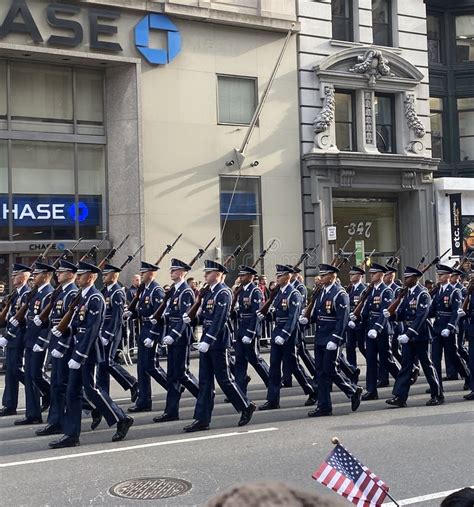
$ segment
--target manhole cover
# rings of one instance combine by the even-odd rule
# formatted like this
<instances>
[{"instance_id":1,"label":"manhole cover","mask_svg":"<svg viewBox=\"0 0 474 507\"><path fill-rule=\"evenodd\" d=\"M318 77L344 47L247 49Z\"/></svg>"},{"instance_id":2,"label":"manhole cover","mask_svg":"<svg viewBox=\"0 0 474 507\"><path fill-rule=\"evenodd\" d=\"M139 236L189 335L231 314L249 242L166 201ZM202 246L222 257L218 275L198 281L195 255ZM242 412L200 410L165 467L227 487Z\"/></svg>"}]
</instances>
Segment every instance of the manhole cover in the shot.
<instances>
[{"instance_id":1,"label":"manhole cover","mask_svg":"<svg viewBox=\"0 0 474 507\"><path fill-rule=\"evenodd\" d=\"M156 478L145 478L133 479L121 482L108 489L110 493L115 496L124 498L145 500L158 499L173 497L184 494L192 488L192 483L178 478L158 477Z\"/></svg>"}]
</instances>

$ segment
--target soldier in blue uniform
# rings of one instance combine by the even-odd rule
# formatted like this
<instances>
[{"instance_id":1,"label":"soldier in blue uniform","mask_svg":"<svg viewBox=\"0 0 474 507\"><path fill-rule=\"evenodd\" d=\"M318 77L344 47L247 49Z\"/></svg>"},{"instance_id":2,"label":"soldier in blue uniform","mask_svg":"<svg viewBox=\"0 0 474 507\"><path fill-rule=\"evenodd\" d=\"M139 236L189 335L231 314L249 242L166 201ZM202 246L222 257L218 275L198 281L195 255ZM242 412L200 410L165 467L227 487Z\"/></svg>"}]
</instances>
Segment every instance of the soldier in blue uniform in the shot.
<instances>
[{"instance_id":1,"label":"soldier in blue uniform","mask_svg":"<svg viewBox=\"0 0 474 507\"><path fill-rule=\"evenodd\" d=\"M46 263L36 262L32 273L34 282L37 289L36 294L29 300L27 312L25 318L26 322L25 341L25 385L26 413L24 418L15 421L14 425L42 424L41 412L49 407L50 385L45 376L44 367L46 356L46 339L48 332L48 326L42 324L38 326L34 318L39 315L49 301L53 289L50 283L54 268ZM19 324L15 317L11 317L10 322L14 327ZM41 338L41 346L36 342ZM43 396L43 405L40 403Z\"/></svg>"},{"instance_id":2,"label":"soldier in blue uniform","mask_svg":"<svg viewBox=\"0 0 474 507\"><path fill-rule=\"evenodd\" d=\"M63 342L50 332L49 332L44 343L44 338L38 337L37 343L41 346L48 345L51 352L51 384L50 397L51 399L46 426L36 431L36 435L43 436L63 433L63 427L66 402L66 394L69 372L68 361L71 359L72 349L68 344ZM56 274L61 290L55 299L49 317L49 324L50 328L57 326L66 312L73 299L77 296L78 290L75 281L77 269L76 265L66 260L61 260L56 270ZM65 353L60 352L56 349L61 346L65 349ZM39 317L37 316L34 321L38 321Z\"/></svg>"},{"instance_id":3,"label":"soldier in blue uniform","mask_svg":"<svg viewBox=\"0 0 474 507\"><path fill-rule=\"evenodd\" d=\"M365 332L363 324L361 321L357 322L349 321L346 332L346 351L347 359L354 368L357 368L357 347L364 358L366 357L365 340ZM367 286L363 281L363 278L366 272L361 268L356 266L352 266L349 271L350 287L348 291L350 306L350 312L353 312L358 304L361 295Z\"/></svg>"},{"instance_id":4,"label":"soldier in blue uniform","mask_svg":"<svg viewBox=\"0 0 474 507\"><path fill-rule=\"evenodd\" d=\"M468 366L470 371L470 375L467 384L468 390L470 390L469 394L464 395L464 399L468 401L474 401L474 299L471 291L472 287L470 287L470 294L466 293L466 297L469 297L469 302L466 313L461 307L458 311L459 318L465 318L465 333L469 348L469 359Z\"/></svg>"},{"instance_id":5,"label":"soldier in blue uniform","mask_svg":"<svg viewBox=\"0 0 474 507\"><path fill-rule=\"evenodd\" d=\"M154 418L153 421L158 423L163 422L179 420L179 404L183 388L187 389L197 399L199 392L199 385L197 380L188 369L189 356L193 335L193 330L190 324L183 322L183 316L190 308L194 304L195 298L194 292L185 281L186 274L192 269L189 265L178 259L171 259L170 276L173 283L167 296L166 309L164 313L165 329L166 334L162 341L167 347L167 394L165 410L163 414Z\"/></svg>"},{"instance_id":6,"label":"soldier in blue uniform","mask_svg":"<svg viewBox=\"0 0 474 507\"><path fill-rule=\"evenodd\" d=\"M378 379L378 366L387 369L395 379L399 370L393 359L390 348L389 340L389 336L391 332L391 327L388 319L384 316L383 311L391 304L393 297L393 291L383 283L383 276L386 272L385 266L373 262L369 271L373 286L368 297L365 302L362 312L361 319L367 323L366 330L366 358L367 362L366 383L366 392L361 399L365 401L378 399L377 385ZM351 313L349 318L353 321L357 320L355 315Z\"/></svg>"},{"instance_id":7,"label":"soldier in blue uniform","mask_svg":"<svg viewBox=\"0 0 474 507\"><path fill-rule=\"evenodd\" d=\"M265 316L257 312L259 319L267 318L276 324L272 331L271 341L269 381L266 403L260 406L258 410L271 410L280 408L281 373L282 363L286 361L291 372L308 396L307 405L313 405L315 400L315 390L304 373L297 360L297 349L298 319L301 312L301 295L290 282L293 268L287 265L276 265L277 285L279 289L278 294L272 304L272 310Z\"/></svg>"},{"instance_id":8,"label":"soldier in blue uniform","mask_svg":"<svg viewBox=\"0 0 474 507\"><path fill-rule=\"evenodd\" d=\"M447 364L453 364L457 373L460 373L466 380L469 376L466 365L461 359L457 350L456 337L459 317L457 313L461 306L463 300L460 289L450 283L450 277L453 273L453 268L446 265L438 264L436 268L439 288L431 303L429 314L429 318L434 318L433 328L434 336L432 347L432 357L440 382L442 378L442 359L444 351ZM441 393L440 400L444 399L442 384L441 381Z\"/></svg>"},{"instance_id":9,"label":"soldier in blue uniform","mask_svg":"<svg viewBox=\"0 0 474 507\"><path fill-rule=\"evenodd\" d=\"M65 355L68 345L72 350L72 355L68 362L69 374L66 395L66 410L63 427L64 435L58 440L49 443L49 448L56 448L72 447L79 445L79 438L81 430L82 400L83 394L92 407L99 412L106 420L109 426L117 425L116 433L112 436L112 441L120 441L124 439L133 423L133 419L125 414L102 388L96 384L96 372L98 363L103 359L103 348L99 335L105 316L105 302L103 296L94 284L101 271L97 266L84 262L78 262L77 282L81 297L73 317L69 338L66 343L58 327L53 327L52 332L58 339L57 350ZM65 343L64 347L59 342Z\"/></svg>"},{"instance_id":10,"label":"soldier in blue uniform","mask_svg":"<svg viewBox=\"0 0 474 507\"><path fill-rule=\"evenodd\" d=\"M333 382L351 399L352 411L356 411L360 406L362 389L345 377L338 369L338 358L344 339L344 333L347 325L349 312L349 296L342 286L336 281L339 271L337 267L327 264L319 264L319 276L322 286L313 307L309 321L316 324L314 351L315 349L316 378L318 386L317 395L317 408L308 413L308 417L320 417L332 415L331 386ZM299 322L307 323L304 316Z\"/></svg>"},{"instance_id":11,"label":"soldier in blue uniform","mask_svg":"<svg viewBox=\"0 0 474 507\"><path fill-rule=\"evenodd\" d=\"M439 379L435 369L429 357L429 343L431 339L430 326L428 321L431 299L427 290L418 281L424 274L417 269L407 266L404 273L404 279L407 292L397 309L395 317L401 327L401 333L397 339L402 346L402 367L396 380L393 390L394 397L385 402L393 407L405 407L409 392L413 368L416 361L419 359L430 388L431 398L425 405L432 406L442 403ZM388 309L384 309L384 317L391 318Z\"/></svg>"},{"instance_id":12,"label":"soldier in blue uniform","mask_svg":"<svg viewBox=\"0 0 474 507\"><path fill-rule=\"evenodd\" d=\"M251 364L264 383L268 388L269 374L269 366L260 355L259 347L260 327L260 323L257 317L257 311L259 311L262 305L263 297L262 293L253 280L257 273L255 269L249 266L240 265L238 274L242 287L237 297L237 301L235 306L237 321L234 346L235 354L235 364L234 373L236 382L244 394L247 394L247 374L248 364Z\"/></svg>"},{"instance_id":13,"label":"soldier in blue uniform","mask_svg":"<svg viewBox=\"0 0 474 507\"><path fill-rule=\"evenodd\" d=\"M126 299L125 289L119 285L118 280L121 269L111 264L105 264L102 271L103 283L104 283L103 294L106 305L106 312L103 325L100 331L100 339L104 347L104 352L105 360L99 364L98 375L97 382L105 392L109 393L110 387L110 375L114 378L125 391L130 390L131 396L131 401L135 402L138 396L138 384L137 379L130 374L126 369L116 362L115 357L122 340L123 316Z\"/></svg>"},{"instance_id":14,"label":"soldier in blue uniform","mask_svg":"<svg viewBox=\"0 0 474 507\"><path fill-rule=\"evenodd\" d=\"M26 294L30 291L27 283L31 272L31 268L22 264L13 264L12 269L12 284L15 290L11 300L6 320L7 321L5 335L0 337L0 346L6 346L5 385L2 400L2 407L0 410L0 416L5 416L16 415L18 401L19 383L25 383L23 367L24 343L24 336L26 329L26 320L17 326L13 326L9 321L13 317L26 301Z\"/></svg>"},{"instance_id":15,"label":"soldier in blue uniform","mask_svg":"<svg viewBox=\"0 0 474 507\"><path fill-rule=\"evenodd\" d=\"M167 383L166 374L159 364L160 340L162 336L163 328L162 322L157 326L153 316L163 301L164 295L163 288L154 280L159 267L153 264L142 261L140 271L144 287L140 294L140 298L133 316L138 318L141 325L138 340L138 357L137 362L138 384L138 397L134 406L128 407L128 412L147 412L152 410L152 400L151 377L166 390ZM132 312L128 311L123 312L126 319L132 316Z\"/></svg>"},{"instance_id":16,"label":"soldier in blue uniform","mask_svg":"<svg viewBox=\"0 0 474 507\"><path fill-rule=\"evenodd\" d=\"M201 340L198 347L200 353L199 364L199 394L194 413L194 421L183 429L187 432L192 432L210 429L209 428L214 402L214 377L230 402L241 415L238 425L243 426L249 423L256 408L255 404L250 401L230 376L227 350L231 346L228 322L232 300L232 292L223 282L223 276L227 273L227 269L222 265L214 261L205 260L205 280L208 285L208 289L203 298L199 320L203 327ZM182 320L187 324L191 323L190 317L185 313Z\"/></svg>"}]
</instances>

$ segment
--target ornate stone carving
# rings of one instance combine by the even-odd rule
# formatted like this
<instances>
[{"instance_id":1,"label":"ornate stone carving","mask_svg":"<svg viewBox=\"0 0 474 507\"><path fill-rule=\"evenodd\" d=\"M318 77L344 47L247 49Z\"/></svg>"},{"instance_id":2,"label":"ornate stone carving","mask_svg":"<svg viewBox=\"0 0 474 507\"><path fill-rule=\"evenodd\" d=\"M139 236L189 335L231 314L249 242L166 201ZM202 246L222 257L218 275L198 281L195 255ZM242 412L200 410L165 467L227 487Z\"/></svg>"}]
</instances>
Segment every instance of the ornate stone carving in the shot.
<instances>
[{"instance_id":1,"label":"ornate stone carving","mask_svg":"<svg viewBox=\"0 0 474 507\"><path fill-rule=\"evenodd\" d=\"M394 76L390 69L389 63L380 50L370 49L362 55L357 57L358 62L348 70L352 72L365 75L367 77L369 86L374 87L378 79L385 76Z\"/></svg>"},{"instance_id":2,"label":"ornate stone carving","mask_svg":"<svg viewBox=\"0 0 474 507\"><path fill-rule=\"evenodd\" d=\"M416 179L416 173L413 171L406 171L402 172L402 185L401 185L403 189L412 189L415 187Z\"/></svg>"},{"instance_id":3,"label":"ornate stone carving","mask_svg":"<svg viewBox=\"0 0 474 507\"><path fill-rule=\"evenodd\" d=\"M340 186L343 187L352 187L353 181L355 174L355 170L351 169L341 169L340 172Z\"/></svg>"},{"instance_id":4,"label":"ornate stone carving","mask_svg":"<svg viewBox=\"0 0 474 507\"><path fill-rule=\"evenodd\" d=\"M315 147L322 149L330 148L332 144L328 131L330 126L334 120L335 112L335 91L334 86L325 84L323 94L323 106L321 112L319 113L314 121L315 143Z\"/></svg>"},{"instance_id":5,"label":"ornate stone carving","mask_svg":"<svg viewBox=\"0 0 474 507\"><path fill-rule=\"evenodd\" d=\"M364 100L365 122L365 138L366 144L374 144L373 121L373 109L372 92L364 92Z\"/></svg>"},{"instance_id":6,"label":"ornate stone carving","mask_svg":"<svg viewBox=\"0 0 474 507\"><path fill-rule=\"evenodd\" d=\"M408 127L413 130L417 138L423 138L425 134L425 129L423 124L416 114L415 101L415 96L411 93L407 93L404 100L405 108L405 116L407 120Z\"/></svg>"}]
</instances>

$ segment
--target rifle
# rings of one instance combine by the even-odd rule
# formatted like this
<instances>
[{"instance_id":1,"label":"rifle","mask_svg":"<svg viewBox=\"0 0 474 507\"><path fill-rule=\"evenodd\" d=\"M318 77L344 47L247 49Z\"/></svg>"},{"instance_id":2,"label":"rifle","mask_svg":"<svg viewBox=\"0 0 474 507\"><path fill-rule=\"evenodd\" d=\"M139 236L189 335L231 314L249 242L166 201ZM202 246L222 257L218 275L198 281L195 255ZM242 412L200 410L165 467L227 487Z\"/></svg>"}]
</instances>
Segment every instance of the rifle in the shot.
<instances>
[{"instance_id":1,"label":"rifle","mask_svg":"<svg viewBox=\"0 0 474 507\"><path fill-rule=\"evenodd\" d=\"M386 264L387 266L394 267L398 265L400 261L400 257L399 257L402 250L402 248L399 248L396 253L387 260ZM424 256L423 258L423 263L424 261ZM428 251L426 254L427 255Z\"/></svg>"},{"instance_id":2,"label":"rifle","mask_svg":"<svg viewBox=\"0 0 474 507\"><path fill-rule=\"evenodd\" d=\"M183 234L181 233L175 240L171 245L167 245L165 249L155 264L158 265L159 265L166 255L169 254L174 247L180 239L181 238Z\"/></svg>"},{"instance_id":3,"label":"rifle","mask_svg":"<svg viewBox=\"0 0 474 507\"><path fill-rule=\"evenodd\" d=\"M426 258L427 254L428 256L428 251L426 251L426 253L422 256L417 265L417 269L420 269L424 262L425 262Z\"/></svg>"},{"instance_id":4,"label":"rifle","mask_svg":"<svg viewBox=\"0 0 474 507\"><path fill-rule=\"evenodd\" d=\"M466 313L467 313L474 290L474 277L471 273L470 277L468 287L467 285L466 295L463 301L462 308L462 310Z\"/></svg>"},{"instance_id":5,"label":"rifle","mask_svg":"<svg viewBox=\"0 0 474 507\"><path fill-rule=\"evenodd\" d=\"M121 270L130 263L131 263L138 254L144 248L144 244L143 244L132 254L127 256L127 258L122 264L120 267Z\"/></svg>"},{"instance_id":6,"label":"rifle","mask_svg":"<svg viewBox=\"0 0 474 507\"><path fill-rule=\"evenodd\" d=\"M61 260L65 259L68 255L72 255L73 252L78 245L82 242L83 238L81 236L75 243L71 248L72 249L65 249L61 255L53 262L52 266L55 267Z\"/></svg>"},{"instance_id":7,"label":"rifle","mask_svg":"<svg viewBox=\"0 0 474 507\"><path fill-rule=\"evenodd\" d=\"M115 256L116 252L120 250L124 244L128 239L130 235L128 233L117 247L113 247L107 254L99 263L97 266L100 270L107 263Z\"/></svg>"},{"instance_id":8,"label":"rifle","mask_svg":"<svg viewBox=\"0 0 474 507\"><path fill-rule=\"evenodd\" d=\"M250 242L251 241L253 236L250 236L242 246L240 245L237 246L233 253L228 256L224 261L223 265L226 266L233 260L237 258L237 257L245 248Z\"/></svg>"},{"instance_id":9,"label":"rifle","mask_svg":"<svg viewBox=\"0 0 474 507\"><path fill-rule=\"evenodd\" d=\"M331 265L334 266L336 266L337 261L342 258L343 260L344 256L344 253L345 249L351 240L353 238L349 237L348 239L343 246L343 247L338 250L334 256L332 262L331 260Z\"/></svg>"},{"instance_id":10,"label":"rifle","mask_svg":"<svg viewBox=\"0 0 474 507\"><path fill-rule=\"evenodd\" d=\"M265 249L261 251L258 257L254 262L251 267L255 269L261 262L268 252L269 251L270 251L276 241L276 239L273 239L270 243Z\"/></svg>"},{"instance_id":11,"label":"rifle","mask_svg":"<svg viewBox=\"0 0 474 507\"><path fill-rule=\"evenodd\" d=\"M90 257L94 257L97 252L99 247L106 241L106 240L105 236L100 242L95 245L92 246L79 260L79 262L85 261L86 259Z\"/></svg>"},{"instance_id":12,"label":"rifle","mask_svg":"<svg viewBox=\"0 0 474 507\"><path fill-rule=\"evenodd\" d=\"M213 237L205 247L198 250L198 252L193 258L188 265L191 267L201 258L210 246L215 240L217 238Z\"/></svg>"}]
</instances>

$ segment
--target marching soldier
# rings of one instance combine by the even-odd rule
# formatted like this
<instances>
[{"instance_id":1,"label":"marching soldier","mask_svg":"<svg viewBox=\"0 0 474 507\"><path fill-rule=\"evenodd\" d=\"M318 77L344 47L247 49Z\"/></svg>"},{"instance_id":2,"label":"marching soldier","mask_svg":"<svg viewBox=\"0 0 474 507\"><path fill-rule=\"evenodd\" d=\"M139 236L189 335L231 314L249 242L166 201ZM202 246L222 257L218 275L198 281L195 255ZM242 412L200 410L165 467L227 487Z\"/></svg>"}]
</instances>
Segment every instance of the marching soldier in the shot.
<instances>
[{"instance_id":1,"label":"marching soldier","mask_svg":"<svg viewBox=\"0 0 474 507\"><path fill-rule=\"evenodd\" d=\"M357 323L353 322L354 327L347 325L346 336L346 353L348 362L355 368L357 368L357 347L365 359L366 356L365 341L365 333L362 321ZM362 293L367 287L363 280L365 273L364 269L357 266L352 266L349 271L350 287L348 292L350 307L350 312L354 311L359 302L359 299Z\"/></svg>"},{"instance_id":2,"label":"marching soldier","mask_svg":"<svg viewBox=\"0 0 474 507\"><path fill-rule=\"evenodd\" d=\"M293 270L292 266L282 265L276 265L276 272L278 293L272 304L273 310L267 314L268 318L274 321L275 325L271 337L269 382L266 403L260 406L258 410L270 410L280 408L281 372L282 362L286 361L291 372L303 389L308 398L304 405L308 406L314 404L316 395L313 387L302 370L297 360L296 341L298 330L298 320L301 310L301 295L293 286L290 281ZM265 315L257 311L257 315L260 320L265 319Z\"/></svg>"},{"instance_id":3,"label":"marching soldier","mask_svg":"<svg viewBox=\"0 0 474 507\"><path fill-rule=\"evenodd\" d=\"M405 407L410 388L413 368L418 359L420 363L430 387L431 399L426 403L427 407L442 404L441 390L438 376L429 357L430 327L427 320L429 315L431 298L427 290L418 283L423 274L420 270L407 266L404 273L404 279L407 292L401 301L396 312L395 319L400 323L402 331L397 340L402 346L402 366L393 389L394 398L386 400L386 403L394 407ZM390 318L390 313L386 307L383 311L385 318Z\"/></svg>"},{"instance_id":4,"label":"marching soldier","mask_svg":"<svg viewBox=\"0 0 474 507\"><path fill-rule=\"evenodd\" d=\"M63 434L64 418L66 403L66 394L69 372L68 362L71 358L72 352L72 347L65 343L51 332L47 335L47 341L51 355L51 374L50 379L51 385L50 396L51 400L47 420L47 425L34 433L40 436L59 434ZM77 269L76 265L65 260L61 260L56 270L56 274L58 282L61 287L61 291L55 300L49 316L49 321L51 328L57 326L68 309L71 302L77 296L78 288L75 283ZM58 351L58 347L63 347L64 354ZM39 316L35 316L35 322L39 320Z\"/></svg>"},{"instance_id":5,"label":"marching soldier","mask_svg":"<svg viewBox=\"0 0 474 507\"><path fill-rule=\"evenodd\" d=\"M474 299L472 296L472 286L473 282L471 280L469 287L469 291L465 296L470 298L465 312L463 308L458 309L458 316L461 318L465 317L465 332L469 347L469 362L468 364L470 372L469 381L467 386L470 391L468 394L464 395L464 399L468 401L474 401Z\"/></svg>"},{"instance_id":6,"label":"marching soldier","mask_svg":"<svg viewBox=\"0 0 474 507\"><path fill-rule=\"evenodd\" d=\"M12 269L12 284L15 290L11 300L8 312L6 318L6 336L0 337L0 346L6 346L5 385L2 400L2 407L0 410L0 416L5 416L16 415L18 402L19 383L25 384L23 365L24 343L24 336L26 329L26 322L24 321L17 326L14 326L9 322L25 302L26 295L29 291L28 282L32 269L22 264L13 264Z\"/></svg>"},{"instance_id":7,"label":"marching soldier","mask_svg":"<svg viewBox=\"0 0 474 507\"><path fill-rule=\"evenodd\" d=\"M214 377L228 399L241 415L238 425L243 426L249 423L256 408L255 404L248 399L229 374L227 351L230 346L230 334L228 323L232 300L231 290L223 282L223 276L227 273L227 269L222 265L214 261L205 260L205 278L208 288L203 298L199 319L203 327L202 336L198 348L200 353L199 362L199 394L194 413L194 421L183 429L187 432L192 432L210 429L209 428L214 402ZM185 313L182 320L187 324L191 323L190 317Z\"/></svg>"},{"instance_id":8,"label":"marching soldier","mask_svg":"<svg viewBox=\"0 0 474 507\"><path fill-rule=\"evenodd\" d=\"M141 324L138 340L138 358L137 362L138 384L138 397L134 406L128 407L128 412L149 412L152 408L152 401L151 378L158 382L165 390L167 385L166 374L159 364L159 341L163 327L161 322L158 327L152 317L163 301L164 295L163 289L155 280L156 274L159 269L156 265L142 261L140 270L143 288L139 293L139 300L133 315L139 319ZM125 311L124 315L127 319L132 315L132 311Z\"/></svg>"},{"instance_id":9,"label":"marching soldier","mask_svg":"<svg viewBox=\"0 0 474 507\"><path fill-rule=\"evenodd\" d=\"M97 382L103 390L109 394L110 384L110 374L114 378L125 391L130 390L132 403L135 402L138 396L138 381L126 369L116 362L115 357L118 349L122 340L123 316L126 299L125 289L119 285L118 280L121 269L110 264L105 264L102 271L103 283L104 283L103 294L106 306L105 320L100 331L100 339L104 347L104 354L105 360L99 364Z\"/></svg>"},{"instance_id":10,"label":"marching soldier","mask_svg":"<svg viewBox=\"0 0 474 507\"><path fill-rule=\"evenodd\" d=\"M71 358L68 362L69 376L66 394L66 410L63 427L64 435L58 440L49 443L49 447L54 449L68 447L78 446L81 429L82 401L82 392L95 411L105 418L109 426L116 424L117 428L112 438L112 442L124 440L134 420L123 412L103 389L96 384L96 367L103 357L103 348L98 336L105 316L105 302L103 296L94 284L101 271L98 267L88 263L80 261L77 267L77 284L81 291L81 297L73 317L70 336L65 345L61 331L56 326L52 328L52 333L59 338L57 352L65 354L68 346L73 349Z\"/></svg>"},{"instance_id":11,"label":"marching soldier","mask_svg":"<svg viewBox=\"0 0 474 507\"><path fill-rule=\"evenodd\" d=\"M193 337L193 330L191 326L183 321L183 316L194 303L195 299L194 293L185 280L186 275L192 268L184 262L178 259L171 259L170 276L173 284L167 297L166 309L164 314L166 335L163 339L163 344L167 346L167 395L164 413L160 416L155 417L153 421L158 423L163 422L179 420L179 404L183 386L197 399L199 392L199 386L197 380L188 369L190 349Z\"/></svg>"},{"instance_id":12,"label":"marching soldier","mask_svg":"<svg viewBox=\"0 0 474 507\"><path fill-rule=\"evenodd\" d=\"M32 273L35 287L37 288L36 294L29 300L26 316L25 345L25 384L26 414L24 418L15 421L14 425L42 424L41 412L49 408L50 390L50 385L45 376L44 367L46 352L48 326L41 323L39 327L34 319L39 315L49 301L53 289L50 283L54 269L51 265L40 262L36 262ZM10 323L17 327L19 323L15 316L10 319ZM40 403L43 396L43 404Z\"/></svg>"},{"instance_id":13,"label":"marching soldier","mask_svg":"<svg viewBox=\"0 0 474 507\"><path fill-rule=\"evenodd\" d=\"M268 388L269 374L269 366L260 355L259 347L260 325L257 316L257 311L261 308L263 299L263 294L253 280L257 273L255 269L249 266L240 265L238 274L242 287L238 294L236 307L237 323L234 346L235 354L235 381L245 395L247 392L247 374L248 364L251 364L264 383Z\"/></svg>"}]
</instances>

